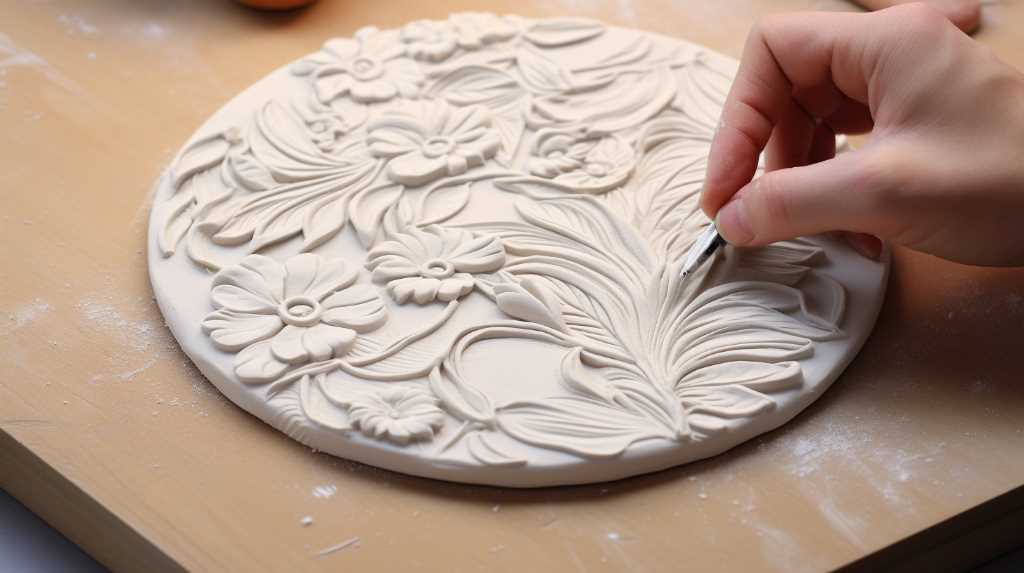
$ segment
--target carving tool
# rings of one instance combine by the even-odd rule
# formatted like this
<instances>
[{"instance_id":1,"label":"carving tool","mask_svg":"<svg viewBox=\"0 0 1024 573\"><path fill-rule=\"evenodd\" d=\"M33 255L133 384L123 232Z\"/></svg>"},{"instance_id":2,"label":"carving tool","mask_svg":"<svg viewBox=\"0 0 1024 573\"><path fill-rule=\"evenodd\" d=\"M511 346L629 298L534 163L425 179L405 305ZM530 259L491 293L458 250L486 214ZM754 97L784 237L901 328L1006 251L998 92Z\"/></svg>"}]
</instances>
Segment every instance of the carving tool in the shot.
<instances>
[{"instance_id":1,"label":"carving tool","mask_svg":"<svg viewBox=\"0 0 1024 573\"><path fill-rule=\"evenodd\" d=\"M684 280L706 261L721 247L727 243L719 233L715 224L712 221L698 237L694 244L692 245L682 266L680 276Z\"/></svg>"}]
</instances>

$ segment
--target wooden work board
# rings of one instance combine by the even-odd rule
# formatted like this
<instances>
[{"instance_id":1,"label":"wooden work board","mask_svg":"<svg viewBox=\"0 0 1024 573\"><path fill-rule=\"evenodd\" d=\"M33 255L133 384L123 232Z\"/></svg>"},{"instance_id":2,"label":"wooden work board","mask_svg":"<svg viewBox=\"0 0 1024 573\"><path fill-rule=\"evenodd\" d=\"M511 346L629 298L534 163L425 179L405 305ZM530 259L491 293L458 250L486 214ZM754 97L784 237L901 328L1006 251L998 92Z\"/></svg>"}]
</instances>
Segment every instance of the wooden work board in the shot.
<instances>
[{"instance_id":1,"label":"wooden work board","mask_svg":"<svg viewBox=\"0 0 1024 573\"><path fill-rule=\"evenodd\" d=\"M885 305L874 334L844 375L819 401L785 427L709 460L638 478L597 485L525 491L459 485L403 476L312 452L232 405L201 377L164 327L147 279L145 241L151 186L189 135L219 106L272 69L316 49L327 36L348 36L367 23L391 28L417 18L445 18L450 11L477 9L537 16L577 15L685 38L738 58L747 30L758 15L793 9L854 9L838 0L636 1L537 0L491 1L324 0L307 10L279 16L250 12L223 0L0 1L0 485L99 560L114 569L154 571L536 571L823 570L849 565L873 569L932 566L954 569L982 561L1021 541L1024 473L1024 270L972 269L897 249ZM988 3L978 40L1024 69L1024 4Z\"/></svg>"}]
</instances>

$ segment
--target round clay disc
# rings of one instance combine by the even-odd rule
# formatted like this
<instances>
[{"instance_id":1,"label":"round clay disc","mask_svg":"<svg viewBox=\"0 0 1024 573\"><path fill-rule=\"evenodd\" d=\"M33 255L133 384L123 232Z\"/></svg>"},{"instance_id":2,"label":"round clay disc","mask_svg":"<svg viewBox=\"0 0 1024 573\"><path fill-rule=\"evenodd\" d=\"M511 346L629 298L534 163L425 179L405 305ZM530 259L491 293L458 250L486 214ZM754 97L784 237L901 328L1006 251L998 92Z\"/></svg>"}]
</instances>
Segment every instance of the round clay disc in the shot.
<instances>
[{"instance_id":1,"label":"round clay disc","mask_svg":"<svg viewBox=\"0 0 1024 573\"><path fill-rule=\"evenodd\" d=\"M237 405L303 444L334 455L401 472L454 481L521 487L596 482L648 472L712 456L788 421L825 391L858 351L872 327L883 298L887 264L865 260L841 243L820 236L749 250L726 248L684 281L679 270L688 248L708 222L697 206L710 143L736 62L690 43L582 19L539 20L465 12L443 21L415 21L398 30L361 29L353 37L328 40L320 51L272 73L226 104L195 133L158 184L149 232L150 273L157 300L179 344L212 383Z\"/></svg>"}]
</instances>

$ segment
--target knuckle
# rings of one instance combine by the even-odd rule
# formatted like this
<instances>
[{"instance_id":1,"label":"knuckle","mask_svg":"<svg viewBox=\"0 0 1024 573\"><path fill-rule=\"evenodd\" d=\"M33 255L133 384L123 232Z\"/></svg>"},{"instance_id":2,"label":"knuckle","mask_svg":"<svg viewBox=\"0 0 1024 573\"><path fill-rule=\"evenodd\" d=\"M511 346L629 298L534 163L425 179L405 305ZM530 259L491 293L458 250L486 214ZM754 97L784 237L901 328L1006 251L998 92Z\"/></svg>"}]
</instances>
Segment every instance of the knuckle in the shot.
<instances>
[{"instance_id":1,"label":"knuckle","mask_svg":"<svg viewBox=\"0 0 1024 573\"><path fill-rule=\"evenodd\" d=\"M723 114L721 129L731 131L750 146L751 151L760 152L763 148L772 129L772 121L767 112L752 99L741 95L729 101L729 111Z\"/></svg>"},{"instance_id":2,"label":"knuckle","mask_svg":"<svg viewBox=\"0 0 1024 573\"><path fill-rule=\"evenodd\" d=\"M914 2L897 7L896 10L900 11L900 18L906 26L916 31L933 31L949 23L946 17L939 11L927 3L923 2Z\"/></svg>"}]
</instances>

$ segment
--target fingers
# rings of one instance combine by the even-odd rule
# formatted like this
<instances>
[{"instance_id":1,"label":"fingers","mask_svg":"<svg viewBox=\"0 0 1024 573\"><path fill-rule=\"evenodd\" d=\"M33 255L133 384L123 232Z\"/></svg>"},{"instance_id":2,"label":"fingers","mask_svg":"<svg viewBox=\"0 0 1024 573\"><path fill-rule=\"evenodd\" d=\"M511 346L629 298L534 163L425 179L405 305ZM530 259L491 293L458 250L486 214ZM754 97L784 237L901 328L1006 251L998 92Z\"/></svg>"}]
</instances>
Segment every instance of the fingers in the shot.
<instances>
[{"instance_id":1,"label":"fingers","mask_svg":"<svg viewBox=\"0 0 1024 573\"><path fill-rule=\"evenodd\" d=\"M716 221L719 230L728 243L740 246L756 246L800 236L838 230L880 235L892 226L889 219L899 214L879 199L892 184L883 177L870 177L862 152L854 152L807 166L782 169L766 173L741 189L717 214Z\"/></svg>"},{"instance_id":2,"label":"fingers","mask_svg":"<svg viewBox=\"0 0 1024 573\"><path fill-rule=\"evenodd\" d=\"M778 130L777 142L770 147L769 165L775 168L794 165L792 158L807 156L814 130L798 120L795 110L800 109L815 117L833 119L832 128L850 128L856 132L871 128L867 85L877 59L867 40L874 15L806 13L774 17L756 26L748 38L739 70L724 105L720 125L712 143L701 206L711 216L754 175L759 155Z\"/></svg>"},{"instance_id":3,"label":"fingers","mask_svg":"<svg viewBox=\"0 0 1024 573\"><path fill-rule=\"evenodd\" d=\"M833 132L850 135L870 132L874 126L874 121L868 106L849 98L844 98L829 115L821 116L823 122L829 126Z\"/></svg>"},{"instance_id":4,"label":"fingers","mask_svg":"<svg viewBox=\"0 0 1024 573\"><path fill-rule=\"evenodd\" d=\"M974 32L979 26L981 17L981 5L979 0L929 0L928 4L940 12L959 28L969 34ZM870 10L880 10L906 3L910 0L852 0L856 3Z\"/></svg>"},{"instance_id":5,"label":"fingers","mask_svg":"<svg viewBox=\"0 0 1024 573\"><path fill-rule=\"evenodd\" d=\"M824 123L817 125L813 134L806 164L816 163L830 159L834 157L836 153L836 134L830 126Z\"/></svg>"},{"instance_id":6,"label":"fingers","mask_svg":"<svg viewBox=\"0 0 1024 573\"><path fill-rule=\"evenodd\" d=\"M792 100L780 117L772 132L765 151L766 157L766 169L770 171L807 163L816 128L816 121Z\"/></svg>"}]
</instances>

